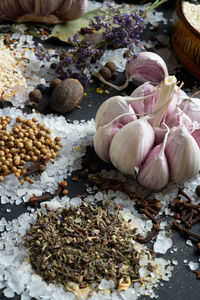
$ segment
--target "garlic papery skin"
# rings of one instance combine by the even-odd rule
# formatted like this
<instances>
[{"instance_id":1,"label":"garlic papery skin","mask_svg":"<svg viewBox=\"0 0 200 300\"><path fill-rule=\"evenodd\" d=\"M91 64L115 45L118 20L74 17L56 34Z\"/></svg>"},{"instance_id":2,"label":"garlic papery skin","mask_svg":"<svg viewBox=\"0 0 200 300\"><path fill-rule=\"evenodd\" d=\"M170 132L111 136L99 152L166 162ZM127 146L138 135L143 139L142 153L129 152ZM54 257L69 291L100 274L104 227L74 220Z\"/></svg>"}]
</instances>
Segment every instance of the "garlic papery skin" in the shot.
<instances>
[{"instance_id":1,"label":"garlic papery skin","mask_svg":"<svg viewBox=\"0 0 200 300\"><path fill-rule=\"evenodd\" d=\"M187 94L181 89L176 85L174 89L173 96L172 94L172 99L168 107L167 114L167 116L174 112L177 108L178 107L179 107L184 98L187 97Z\"/></svg>"},{"instance_id":2,"label":"garlic papery skin","mask_svg":"<svg viewBox=\"0 0 200 300\"><path fill-rule=\"evenodd\" d=\"M166 186L169 180L169 172L167 160L165 154L163 150L163 144L161 143L155 147L151 150L139 171L137 179L140 184L147 188L157 190L161 189Z\"/></svg>"},{"instance_id":3,"label":"garlic papery skin","mask_svg":"<svg viewBox=\"0 0 200 300\"><path fill-rule=\"evenodd\" d=\"M153 128L151 126L148 122L146 118L142 118L126 125L117 132L113 139L111 143L110 150L110 159L112 163L117 169L126 174L134 175L135 171L135 167L139 167L142 162L153 146L155 137Z\"/></svg>"},{"instance_id":4,"label":"garlic papery skin","mask_svg":"<svg viewBox=\"0 0 200 300\"><path fill-rule=\"evenodd\" d=\"M198 121L196 122L200 123L200 99L198 98L190 98L188 97L184 99L180 105L180 108L193 120Z\"/></svg>"},{"instance_id":5,"label":"garlic papery skin","mask_svg":"<svg viewBox=\"0 0 200 300\"><path fill-rule=\"evenodd\" d=\"M141 97L145 97L149 95L150 95L149 98L147 98L142 101L135 101L131 103L131 105L134 110L136 114L138 114L142 115L151 113L154 106L156 102L158 96L158 92L154 86L148 82L145 82L145 83L141 85L134 90L130 96L134 98Z\"/></svg>"},{"instance_id":6,"label":"garlic papery skin","mask_svg":"<svg viewBox=\"0 0 200 300\"><path fill-rule=\"evenodd\" d=\"M138 85L142 84L148 81L149 82L156 86L157 85L167 76L168 76L168 70L166 65L164 61L158 54L151 52L144 51L146 52L141 52L137 54L136 58L134 58L126 63L125 72L127 78L135 84Z\"/></svg>"},{"instance_id":7,"label":"garlic papery skin","mask_svg":"<svg viewBox=\"0 0 200 300\"><path fill-rule=\"evenodd\" d=\"M104 125L106 126L98 127L98 128L94 136L94 141L93 139L94 147L95 151L97 154L101 159L102 160L108 163L110 163L110 159L109 155L110 145L112 141L113 138L123 125L116 121L114 122L109 122L111 123Z\"/></svg>"},{"instance_id":8,"label":"garlic papery skin","mask_svg":"<svg viewBox=\"0 0 200 300\"><path fill-rule=\"evenodd\" d=\"M197 175L200 169L200 151L198 145L192 135L188 131L186 127L181 126L173 129L171 131L167 141L165 153L168 161L169 170L170 174L170 180L174 182L179 183L186 181L191 178Z\"/></svg>"},{"instance_id":9,"label":"garlic papery skin","mask_svg":"<svg viewBox=\"0 0 200 300\"><path fill-rule=\"evenodd\" d=\"M149 122L152 126L153 127L159 127L164 116L166 115L167 109L172 99L173 95L177 80L175 76L166 76L163 83L160 88L160 92L159 93L158 98L154 107L153 108L151 116L152 115L153 116Z\"/></svg>"},{"instance_id":10,"label":"garlic papery skin","mask_svg":"<svg viewBox=\"0 0 200 300\"><path fill-rule=\"evenodd\" d=\"M104 102L102 104L99 108L96 114L95 121L95 125L97 130L100 126L103 126L108 123L110 122L117 117L121 115L123 115L119 121L123 125L127 124L132 121L136 120L137 118L133 109L129 103L127 103L126 99L128 98L132 100L134 98L130 97L115 96L108 99Z\"/></svg>"}]
</instances>

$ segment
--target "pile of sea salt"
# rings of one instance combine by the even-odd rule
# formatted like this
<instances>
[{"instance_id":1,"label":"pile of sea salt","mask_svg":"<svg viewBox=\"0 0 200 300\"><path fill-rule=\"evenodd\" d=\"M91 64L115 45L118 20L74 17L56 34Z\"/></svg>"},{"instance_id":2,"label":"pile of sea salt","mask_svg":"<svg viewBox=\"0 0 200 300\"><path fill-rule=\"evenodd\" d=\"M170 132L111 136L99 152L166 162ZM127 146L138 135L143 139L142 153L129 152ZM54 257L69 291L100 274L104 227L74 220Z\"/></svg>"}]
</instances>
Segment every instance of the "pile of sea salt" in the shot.
<instances>
[{"instance_id":1,"label":"pile of sea salt","mask_svg":"<svg viewBox=\"0 0 200 300\"><path fill-rule=\"evenodd\" d=\"M27 249L23 246L22 239L27 230L37 219L37 212L22 214L18 219L8 222L4 219L0 219L0 231L3 231L0 241L0 288L4 289L3 292L6 297L13 297L16 293L21 296L21 300L28 300L32 297L39 299L55 300L59 299L67 300L86 299L89 289L82 289L76 288L74 293L64 291L63 286L50 284L45 283L40 276L35 273L29 262L29 254ZM99 285L97 291L88 299L95 300L105 299L108 300L125 300L129 299L134 300L143 294L152 298L157 297L154 290L158 287L162 280L168 281L171 276L173 267L171 266L170 261L160 258L153 259L151 254L148 248L135 242L134 246L138 251L143 250L144 252L140 259L140 264L139 275L144 281L135 283L128 289L124 291L115 290L115 285L113 281L103 279ZM146 233L151 227L151 221L146 220L142 221L138 213L131 205L130 200L121 195L115 195L115 203L119 203L125 199L125 204L129 202L130 209L127 207L121 211L120 218L127 223L127 213L129 219L132 218L130 223L132 227L137 229L137 233ZM45 211L44 205L48 205L48 209L55 209L72 205L76 206L81 204L81 199L73 198L71 199L66 196L62 198L56 198L52 201L43 203L41 209ZM91 203L95 203L100 196L97 195L87 197L84 201Z\"/></svg>"}]
</instances>

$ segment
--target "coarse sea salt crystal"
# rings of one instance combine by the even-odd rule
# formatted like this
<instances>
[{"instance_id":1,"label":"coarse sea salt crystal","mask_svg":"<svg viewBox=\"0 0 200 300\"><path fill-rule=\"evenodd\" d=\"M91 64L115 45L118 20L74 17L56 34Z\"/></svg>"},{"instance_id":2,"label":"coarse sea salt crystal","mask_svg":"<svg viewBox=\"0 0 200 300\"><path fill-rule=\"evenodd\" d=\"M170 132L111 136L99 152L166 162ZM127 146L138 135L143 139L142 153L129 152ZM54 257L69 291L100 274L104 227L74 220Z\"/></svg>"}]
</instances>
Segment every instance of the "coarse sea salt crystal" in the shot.
<instances>
[{"instance_id":1,"label":"coarse sea salt crystal","mask_svg":"<svg viewBox=\"0 0 200 300\"><path fill-rule=\"evenodd\" d=\"M165 254L169 248L170 249L172 246L172 240L169 238L167 238L164 231L160 231L158 235L157 234L156 242L154 244L154 251L157 253Z\"/></svg>"},{"instance_id":2,"label":"coarse sea salt crystal","mask_svg":"<svg viewBox=\"0 0 200 300\"><path fill-rule=\"evenodd\" d=\"M191 271L192 270L193 271L198 269L198 263L195 263L191 261L188 263L188 265Z\"/></svg>"},{"instance_id":3,"label":"coarse sea salt crystal","mask_svg":"<svg viewBox=\"0 0 200 300\"><path fill-rule=\"evenodd\" d=\"M173 266L174 265L178 265L178 261L174 259L172 259Z\"/></svg>"},{"instance_id":4,"label":"coarse sea salt crystal","mask_svg":"<svg viewBox=\"0 0 200 300\"><path fill-rule=\"evenodd\" d=\"M192 241L190 240L188 240L187 239L186 244L192 247L193 245Z\"/></svg>"},{"instance_id":5,"label":"coarse sea salt crystal","mask_svg":"<svg viewBox=\"0 0 200 300\"><path fill-rule=\"evenodd\" d=\"M115 287L115 282L112 280L107 280L103 279L99 285L99 289L101 290L105 290L114 289Z\"/></svg>"}]
</instances>

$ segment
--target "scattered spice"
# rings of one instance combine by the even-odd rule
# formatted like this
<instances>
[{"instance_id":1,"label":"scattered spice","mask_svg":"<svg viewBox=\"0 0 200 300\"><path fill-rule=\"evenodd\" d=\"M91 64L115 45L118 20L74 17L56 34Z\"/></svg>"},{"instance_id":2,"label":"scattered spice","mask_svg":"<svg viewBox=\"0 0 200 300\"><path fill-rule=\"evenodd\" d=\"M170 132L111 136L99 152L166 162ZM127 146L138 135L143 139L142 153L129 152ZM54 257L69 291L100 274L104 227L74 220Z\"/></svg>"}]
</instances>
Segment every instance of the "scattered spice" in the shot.
<instances>
[{"instance_id":1,"label":"scattered spice","mask_svg":"<svg viewBox=\"0 0 200 300\"><path fill-rule=\"evenodd\" d=\"M66 188L68 184L67 181L62 181L58 183L58 187L53 195L49 193L41 196L36 196L34 193L32 197L30 197L28 201L29 205L34 206L38 206L39 203L49 200L51 200L56 197L62 192L64 196L68 194L68 190Z\"/></svg>"},{"instance_id":2,"label":"scattered spice","mask_svg":"<svg viewBox=\"0 0 200 300\"><path fill-rule=\"evenodd\" d=\"M30 101L38 103L43 97L43 96L40 90L39 89L35 89L29 93L29 99Z\"/></svg>"},{"instance_id":3,"label":"scattered spice","mask_svg":"<svg viewBox=\"0 0 200 300\"><path fill-rule=\"evenodd\" d=\"M199 197L200 197L200 185L198 185L195 190L196 195Z\"/></svg>"},{"instance_id":4,"label":"scattered spice","mask_svg":"<svg viewBox=\"0 0 200 300\"><path fill-rule=\"evenodd\" d=\"M10 129L12 130L7 130L7 125L11 123L12 119L10 116L0 116L0 130L1 128L0 137L0 171L1 183L6 175L14 174L19 180L21 176L26 176L26 180L33 184L33 180L28 176L37 173L41 173L45 170L46 164L48 160L53 164L55 158L59 155L59 150L62 145L58 136L54 139L50 136L51 130L41 123L35 118L25 120L21 117L17 117L15 121L15 125ZM25 166L27 162L32 162L34 163L25 170Z\"/></svg>"},{"instance_id":5,"label":"scattered spice","mask_svg":"<svg viewBox=\"0 0 200 300\"><path fill-rule=\"evenodd\" d=\"M54 78L50 83L50 89L53 90L56 86L62 82L62 80L58 78Z\"/></svg>"},{"instance_id":6,"label":"scattered spice","mask_svg":"<svg viewBox=\"0 0 200 300\"><path fill-rule=\"evenodd\" d=\"M83 204L79 207L69 207L51 211L44 213L39 210L37 222L29 228L23 239L24 246L27 247L30 254L30 262L35 270L46 282L55 284L59 283L63 284L65 289L68 289L70 282L74 282L78 284L80 288L85 287L93 283L100 283L103 278L108 280L110 279L115 281L116 287L118 287L122 281L126 282L129 277L131 282L139 279L139 260L144 250L137 251L134 246L134 242L136 238L134 230L130 230L128 226L119 219L119 206L109 205L104 203L103 207L98 207L87 204Z\"/></svg>"},{"instance_id":7,"label":"scattered spice","mask_svg":"<svg viewBox=\"0 0 200 300\"><path fill-rule=\"evenodd\" d=\"M59 113L66 113L71 111L78 105L81 100L82 99L84 90L82 85L77 79L69 78L64 80L55 87L53 91L51 96L50 101L51 108L55 111Z\"/></svg>"},{"instance_id":8,"label":"scattered spice","mask_svg":"<svg viewBox=\"0 0 200 300\"><path fill-rule=\"evenodd\" d=\"M111 70L109 68L104 66L104 67L99 70L99 74L106 80L110 80L112 76Z\"/></svg>"},{"instance_id":9,"label":"scattered spice","mask_svg":"<svg viewBox=\"0 0 200 300\"><path fill-rule=\"evenodd\" d=\"M117 70L117 68L115 63L111 61L110 61L106 63L105 66L105 67L109 68L112 74L116 72Z\"/></svg>"}]
</instances>

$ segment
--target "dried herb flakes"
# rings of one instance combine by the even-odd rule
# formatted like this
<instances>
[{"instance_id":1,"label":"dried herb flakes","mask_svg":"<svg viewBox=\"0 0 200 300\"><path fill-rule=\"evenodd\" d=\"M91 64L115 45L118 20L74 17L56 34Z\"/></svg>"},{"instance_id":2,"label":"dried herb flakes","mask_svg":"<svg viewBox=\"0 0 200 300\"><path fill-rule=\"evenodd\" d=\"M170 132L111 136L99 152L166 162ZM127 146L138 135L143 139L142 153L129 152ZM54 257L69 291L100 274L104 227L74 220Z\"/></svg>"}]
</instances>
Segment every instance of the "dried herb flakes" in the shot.
<instances>
[{"instance_id":1,"label":"dried herb flakes","mask_svg":"<svg viewBox=\"0 0 200 300\"><path fill-rule=\"evenodd\" d=\"M136 237L134 230L130 230L128 224L123 223L119 218L119 206L108 206L107 204L102 207L98 207L87 204L83 204L79 207L69 207L51 211L44 213L39 210L37 222L29 228L23 239L24 246L27 247L30 253L30 262L37 273L48 283L62 283L66 289L70 282L76 282L80 288L84 288L93 283L100 283L103 278L108 280L113 279L117 288L121 279L127 281L127 277L132 281L139 279L139 261L142 251L138 252L134 247Z\"/></svg>"}]
</instances>

